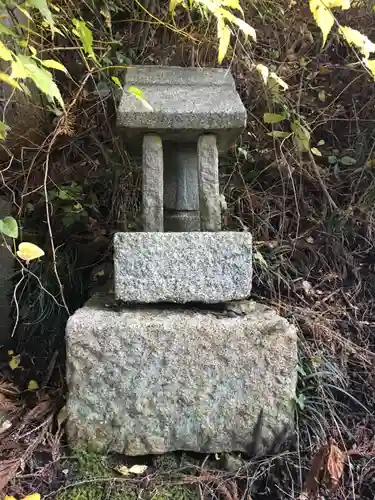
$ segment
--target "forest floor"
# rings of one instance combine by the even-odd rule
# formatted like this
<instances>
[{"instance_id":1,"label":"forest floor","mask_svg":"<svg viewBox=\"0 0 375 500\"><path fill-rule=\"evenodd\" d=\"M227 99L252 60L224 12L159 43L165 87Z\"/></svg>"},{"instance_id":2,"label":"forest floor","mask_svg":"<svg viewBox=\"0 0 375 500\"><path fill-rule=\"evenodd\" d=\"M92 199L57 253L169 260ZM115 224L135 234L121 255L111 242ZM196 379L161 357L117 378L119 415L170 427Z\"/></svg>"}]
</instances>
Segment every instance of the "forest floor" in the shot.
<instances>
[{"instance_id":1,"label":"forest floor","mask_svg":"<svg viewBox=\"0 0 375 500\"><path fill-rule=\"evenodd\" d=\"M3 194L12 191L15 202L15 215L22 219L23 233L46 250L46 258L29 266L38 279L18 272L14 278L16 290L18 327L9 345L0 354L3 381L0 385L0 490L20 499L36 491L44 498L93 500L111 498L216 498L228 500L341 498L366 500L374 498L375 484L375 245L375 83L360 65L354 51L332 34L322 51L321 37L305 1L259 0L247 5L245 15L258 34L257 44L239 39L226 65L235 77L237 88L248 111L247 129L220 165L221 186L227 205L222 222L226 229L251 231L254 241L254 270L253 299L266 303L298 326L299 335L299 378L296 405L296 439L268 456L238 456L203 457L180 453L134 461L120 456L103 457L67 448L64 434L65 372L64 328L68 316L85 302L94 283L105 278L111 262L111 237L120 226L130 231L139 228L140 172L137 160L126 153L115 126L116 93L107 72L85 79L74 50L61 50L62 59L76 83L60 77L65 99L74 101L68 123L56 134L56 122L49 114L41 116L38 108L14 127L2 169ZM111 33L97 21L95 39L113 43L114 49L108 56L108 64L160 64L203 67L217 65L217 40L213 24L180 12L172 30L165 2L147 2L149 13L130 0L120 9L116 3L110 4ZM340 22L361 30L375 41L375 13L369 0L338 16ZM296 118L309 127L311 144L320 150L321 156L300 152L290 138L276 138L273 130L288 131ZM270 66L288 85L287 91L276 91L266 87L253 65L260 63ZM141 475L120 475L119 466L148 465ZM274 126L264 122L264 113L283 113L289 118ZM48 215L51 231L46 224L46 190L52 209ZM63 286L66 303L62 305L61 287L56 277L56 269ZM61 2L70 16L73 4ZM85 3L82 12L94 15Z\"/></svg>"}]
</instances>

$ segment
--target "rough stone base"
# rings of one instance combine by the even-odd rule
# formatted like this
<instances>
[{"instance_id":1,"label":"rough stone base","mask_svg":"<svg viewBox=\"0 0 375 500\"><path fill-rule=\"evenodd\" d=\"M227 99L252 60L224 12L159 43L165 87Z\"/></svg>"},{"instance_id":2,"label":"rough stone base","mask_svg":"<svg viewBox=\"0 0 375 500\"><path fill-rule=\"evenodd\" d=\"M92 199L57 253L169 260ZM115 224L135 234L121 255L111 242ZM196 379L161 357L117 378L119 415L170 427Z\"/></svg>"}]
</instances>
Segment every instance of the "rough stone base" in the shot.
<instances>
[{"instance_id":1,"label":"rough stone base","mask_svg":"<svg viewBox=\"0 0 375 500\"><path fill-rule=\"evenodd\" d=\"M67 327L67 373L69 390L67 431L71 443L92 447L97 450L111 450L130 455L158 454L174 450L188 450L207 453L227 451L248 451L253 442L263 438L268 444L287 426L292 426L293 406L296 384L297 341L295 328L269 308L253 302L229 304L225 312L200 311L191 309L164 309L160 307L137 307L118 310L108 299L96 296L70 318Z\"/></svg>"},{"instance_id":2,"label":"rough stone base","mask_svg":"<svg viewBox=\"0 0 375 500\"><path fill-rule=\"evenodd\" d=\"M192 302L215 303L246 299L250 296L252 283L252 238L249 232L179 232L175 233L153 232L116 233L114 239L114 251L115 291L117 299L130 303L154 303L161 302L184 303Z\"/></svg>"}]
</instances>

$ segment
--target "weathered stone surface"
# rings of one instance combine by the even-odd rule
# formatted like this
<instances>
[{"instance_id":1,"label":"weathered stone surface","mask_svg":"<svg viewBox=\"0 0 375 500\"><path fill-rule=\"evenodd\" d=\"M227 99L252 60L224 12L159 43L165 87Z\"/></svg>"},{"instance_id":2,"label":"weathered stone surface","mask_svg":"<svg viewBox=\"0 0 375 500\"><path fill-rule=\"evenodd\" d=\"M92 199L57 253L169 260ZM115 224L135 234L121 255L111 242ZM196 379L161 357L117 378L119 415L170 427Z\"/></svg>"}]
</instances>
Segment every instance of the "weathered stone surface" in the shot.
<instances>
[{"instance_id":1,"label":"weathered stone surface","mask_svg":"<svg viewBox=\"0 0 375 500\"><path fill-rule=\"evenodd\" d=\"M219 166L218 157L218 152L216 142L216 137L213 135L203 135L198 139L199 190L201 231L221 231L221 210L219 194L219 175L218 170Z\"/></svg>"},{"instance_id":2,"label":"weathered stone surface","mask_svg":"<svg viewBox=\"0 0 375 500\"><path fill-rule=\"evenodd\" d=\"M164 228L166 232L169 231L200 231L199 201L198 184L198 168L197 147L197 143L179 143L164 141L164 157L165 161L164 174L164 178L165 188L164 192L165 220Z\"/></svg>"},{"instance_id":3,"label":"weathered stone surface","mask_svg":"<svg viewBox=\"0 0 375 500\"><path fill-rule=\"evenodd\" d=\"M230 232L207 232L181 233L116 233L114 239L114 248L115 290L117 298L125 302L149 303L166 302L184 303L193 302L214 303L244 299L250 296L252 281L252 239L250 233Z\"/></svg>"},{"instance_id":4,"label":"weathered stone surface","mask_svg":"<svg viewBox=\"0 0 375 500\"><path fill-rule=\"evenodd\" d=\"M246 111L235 88L233 77L228 70L209 68L204 69L175 67L140 66L127 69L125 80L125 87L117 114L117 120L118 126L124 128L123 132L129 140L129 145L136 145L141 139L142 135L148 132L158 133L164 139L189 142L196 141L203 131L217 134L218 140L218 146L220 150L227 150L244 129L246 121ZM151 110L127 90L127 86L135 86L143 91L143 96L153 109Z\"/></svg>"},{"instance_id":5,"label":"weathered stone surface","mask_svg":"<svg viewBox=\"0 0 375 500\"><path fill-rule=\"evenodd\" d=\"M11 315L11 301L12 279L14 272L14 259L10 251L5 247L2 236L0 234L0 345L5 344L11 335L12 324ZM0 219L10 215L11 213L11 205L5 198L0 198Z\"/></svg>"},{"instance_id":6,"label":"weathered stone surface","mask_svg":"<svg viewBox=\"0 0 375 500\"><path fill-rule=\"evenodd\" d=\"M163 146L161 138L155 134L149 134L144 136L143 140L142 157L142 171L143 175L142 190L143 195L142 199L143 207L143 227L144 231L156 232L164 230L163 201L163 178L164 174L163 163Z\"/></svg>"},{"instance_id":7,"label":"weathered stone surface","mask_svg":"<svg viewBox=\"0 0 375 500\"><path fill-rule=\"evenodd\" d=\"M67 327L67 378L69 390L67 431L71 443L92 447L100 451L111 450L130 455L158 454L173 450L189 450L208 453L227 451L248 451L254 442L269 444L285 427L292 425L293 403L296 385L297 343L295 327L263 305L252 303L245 315L229 315L189 309L147 308L127 308L120 310L113 309L107 298L94 297L85 307L79 310L69 319Z\"/></svg>"}]
</instances>

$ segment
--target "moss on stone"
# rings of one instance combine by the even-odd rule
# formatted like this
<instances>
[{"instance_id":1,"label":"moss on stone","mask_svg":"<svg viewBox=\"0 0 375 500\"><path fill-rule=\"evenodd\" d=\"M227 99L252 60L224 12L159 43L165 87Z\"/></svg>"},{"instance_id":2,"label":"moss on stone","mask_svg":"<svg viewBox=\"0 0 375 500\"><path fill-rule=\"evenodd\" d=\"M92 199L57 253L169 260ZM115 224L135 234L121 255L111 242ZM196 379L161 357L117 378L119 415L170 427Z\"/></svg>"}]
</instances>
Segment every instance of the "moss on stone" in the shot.
<instances>
[{"instance_id":1,"label":"moss on stone","mask_svg":"<svg viewBox=\"0 0 375 500\"><path fill-rule=\"evenodd\" d=\"M73 469L69 475L69 481L72 486L63 487L57 495L57 500L138 500L140 491L125 482L118 481L119 476L115 473L109 457L88 451L78 450L74 452L74 466L71 461L68 468ZM167 484L162 484L142 491L142 500L199 500L200 496L197 488L179 485L170 486ZM176 466L176 461L172 459L174 454L167 454L165 462L160 464L159 470L169 471L174 468L172 465Z\"/></svg>"}]
</instances>

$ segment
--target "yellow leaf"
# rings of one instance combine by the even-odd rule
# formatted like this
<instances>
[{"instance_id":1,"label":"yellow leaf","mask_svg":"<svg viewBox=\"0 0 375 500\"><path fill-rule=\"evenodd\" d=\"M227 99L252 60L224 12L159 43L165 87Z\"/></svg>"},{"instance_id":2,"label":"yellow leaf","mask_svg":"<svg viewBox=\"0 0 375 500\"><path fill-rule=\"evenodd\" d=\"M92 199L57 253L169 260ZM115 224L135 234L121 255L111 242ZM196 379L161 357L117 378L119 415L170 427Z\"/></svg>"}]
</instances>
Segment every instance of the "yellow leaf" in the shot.
<instances>
[{"instance_id":1,"label":"yellow leaf","mask_svg":"<svg viewBox=\"0 0 375 500\"><path fill-rule=\"evenodd\" d=\"M326 6L330 8L337 7L341 7L342 10L346 10L350 8L350 0L325 0L324 2Z\"/></svg>"},{"instance_id":2,"label":"yellow leaf","mask_svg":"<svg viewBox=\"0 0 375 500\"><path fill-rule=\"evenodd\" d=\"M130 474L129 469L127 466L121 465L123 466L119 466L115 467L115 470L120 473L120 474L124 476L128 476Z\"/></svg>"},{"instance_id":3,"label":"yellow leaf","mask_svg":"<svg viewBox=\"0 0 375 500\"><path fill-rule=\"evenodd\" d=\"M38 383L34 380L30 380L28 384L28 390L31 391L37 390L39 387Z\"/></svg>"},{"instance_id":4,"label":"yellow leaf","mask_svg":"<svg viewBox=\"0 0 375 500\"><path fill-rule=\"evenodd\" d=\"M19 355L15 356L13 356L9 362L9 367L13 370L14 370L19 367L21 360L21 356Z\"/></svg>"},{"instance_id":5,"label":"yellow leaf","mask_svg":"<svg viewBox=\"0 0 375 500\"><path fill-rule=\"evenodd\" d=\"M147 470L148 466L146 465L133 465L129 470L130 473L138 475L142 474Z\"/></svg>"},{"instance_id":6,"label":"yellow leaf","mask_svg":"<svg viewBox=\"0 0 375 500\"><path fill-rule=\"evenodd\" d=\"M23 242L19 244L18 248L17 255L19 258L28 262L29 261L34 260L41 257L45 254L43 250L36 245L32 243L27 242Z\"/></svg>"},{"instance_id":7,"label":"yellow leaf","mask_svg":"<svg viewBox=\"0 0 375 500\"><path fill-rule=\"evenodd\" d=\"M365 60L364 62L367 67L370 71L374 77L375 79L375 59L371 60Z\"/></svg>"},{"instance_id":8,"label":"yellow leaf","mask_svg":"<svg viewBox=\"0 0 375 500\"><path fill-rule=\"evenodd\" d=\"M0 41L0 59L2 59L6 61L12 61L12 54L10 50L6 47L4 43Z\"/></svg>"},{"instance_id":9,"label":"yellow leaf","mask_svg":"<svg viewBox=\"0 0 375 500\"><path fill-rule=\"evenodd\" d=\"M258 64L256 67L257 70L260 74L265 84L267 84L269 76L269 70L266 66L262 64Z\"/></svg>"},{"instance_id":10,"label":"yellow leaf","mask_svg":"<svg viewBox=\"0 0 375 500\"><path fill-rule=\"evenodd\" d=\"M147 470L148 466L146 465L135 465L129 468L126 466L122 465L115 468L115 470L124 476L127 476L131 474L139 475L144 473Z\"/></svg>"},{"instance_id":11,"label":"yellow leaf","mask_svg":"<svg viewBox=\"0 0 375 500\"><path fill-rule=\"evenodd\" d=\"M23 498L22 500L40 500L41 498L40 494L39 493L36 493L29 495Z\"/></svg>"},{"instance_id":12,"label":"yellow leaf","mask_svg":"<svg viewBox=\"0 0 375 500\"><path fill-rule=\"evenodd\" d=\"M11 78L18 79L24 79L28 77L29 76L27 71L22 62L22 61L17 58L16 59L12 61L12 67Z\"/></svg>"},{"instance_id":13,"label":"yellow leaf","mask_svg":"<svg viewBox=\"0 0 375 500\"><path fill-rule=\"evenodd\" d=\"M322 156L322 154L319 150L318 148L314 147L312 148L311 149L311 153L315 155L316 156Z\"/></svg>"},{"instance_id":14,"label":"yellow leaf","mask_svg":"<svg viewBox=\"0 0 375 500\"><path fill-rule=\"evenodd\" d=\"M169 9L169 11L172 15L173 14L175 10L178 5L183 3L183 0L170 0Z\"/></svg>"},{"instance_id":15,"label":"yellow leaf","mask_svg":"<svg viewBox=\"0 0 375 500\"><path fill-rule=\"evenodd\" d=\"M287 90L289 87L287 83L278 76L275 72L271 72L269 75L269 78L274 80L277 84L285 90Z\"/></svg>"},{"instance_id":16,"label":"yellow leaf","mask_svg":"<svg viewBox=\"0 0 375 500\"><path fill-rule=\"evenodd\" d=\"M22 91L22 89L16 80L15 80L5 73L0 73L0 80L5 82L17 89Z\"/></svg>"},{"instance_id":17,"label":"yellow leaf","mask_svg":"<svg viewBox=\"0 0 375 500\"><path fill-rule=\"evenodd\" d=\"M349 44L354 46L358 48L363 55L367 58L370 56L370 53L375 52L375 44L366 36L357 30L351 28L347 26L342 26L339 30L340 33Z\"/></svg>"},{"instance_id":18,"label":"yellow leaf","mask_svg":"<svg viewBox=\"0 0 375 500\"><path fill-rule=\"evenodd\" d=\"M221 0L221 5L231 8L235 10L239 10L242 11L239 1L240 0Z\"/></svg>"},{"instance_id":19,"label":"yellow leaf","mask_svg":"<svg viewBox=\"0 0 375 500\"><path fill-rule=\"evenodd\" d=\"M309 5L315 21L319 28L321 29L323 37L323 41L322 46L324 47L328 36L334 24L334 17L332 13L328 7L329 1L325 0L310 0Z\"/></svg>"},{"instance_id":20,"label":"yellow leaf","mask_svg":"<svg viewBox=\"0 0 375 500\"><path fill-rule=\"evenodd\" d=\"M219 42L218 59L218 63L221 64L228 50L229 45L230 41L230 37L231 33L229 28L220 17L218 20L218 32Z\"/></svg>"},{"instance_id":21,"label":"yellow leaf","mask_svg":"<svg viewBox=\"0 0 375 500\"><path fill-rule=\"evenodd\" d=\"M48 68L58 70L68 74L68 72L64 65L61 63L55 60L49 59L51 60L40 60L40 63L44 66Z\"/></svg>"}]
</instances>

